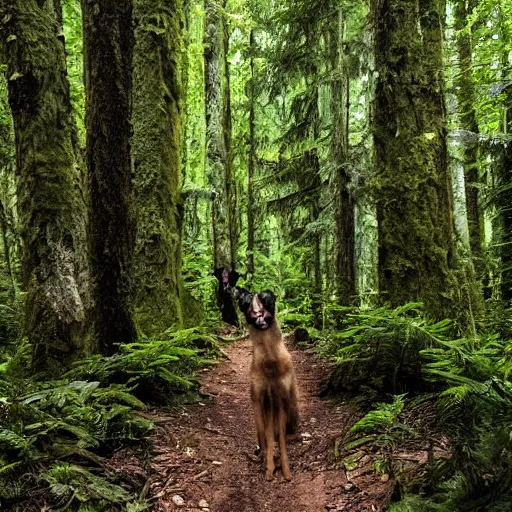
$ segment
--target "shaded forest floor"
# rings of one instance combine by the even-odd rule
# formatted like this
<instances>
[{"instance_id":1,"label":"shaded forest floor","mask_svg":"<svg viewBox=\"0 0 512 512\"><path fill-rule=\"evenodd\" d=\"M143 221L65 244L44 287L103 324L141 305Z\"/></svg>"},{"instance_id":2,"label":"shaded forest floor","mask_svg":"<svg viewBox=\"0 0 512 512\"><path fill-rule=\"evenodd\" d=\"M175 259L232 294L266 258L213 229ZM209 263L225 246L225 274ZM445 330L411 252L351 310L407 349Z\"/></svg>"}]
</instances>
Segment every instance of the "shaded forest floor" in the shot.
<instances>
[{"instance_id":1,"label":"shaded forest floor","mask_svg":"<svg viewBox=\"0 0 512 512\"><path fill-rule=\"evenodd\" d=\"M232 344L225 349L229 359L203 373L201 392L207 396L203 402L189 406L174 415L157 418L158 426L154 439L156 453L152 464L157 476L151 480L152 493L159 499L155 510L164 511L184 510L188 512L208 509L212 512L318 512L327 510L354 511L380 510L389 497L392 487L391 482L382 482L369 463L365 466L364 462L350 481L334 459L334 442L355 422L357 411L347 404L330 404L319 397L322 379L327 375L328 368L310 352L290 347L300 390L301 429L298 438L289 443L289 453L293 475L293 482L285 482L278 470L274 482L267 483L264 479L263 466L255 457L256 435L250 399L248 378L252 344L246 339Z\"/></svg>"}]
</instances>

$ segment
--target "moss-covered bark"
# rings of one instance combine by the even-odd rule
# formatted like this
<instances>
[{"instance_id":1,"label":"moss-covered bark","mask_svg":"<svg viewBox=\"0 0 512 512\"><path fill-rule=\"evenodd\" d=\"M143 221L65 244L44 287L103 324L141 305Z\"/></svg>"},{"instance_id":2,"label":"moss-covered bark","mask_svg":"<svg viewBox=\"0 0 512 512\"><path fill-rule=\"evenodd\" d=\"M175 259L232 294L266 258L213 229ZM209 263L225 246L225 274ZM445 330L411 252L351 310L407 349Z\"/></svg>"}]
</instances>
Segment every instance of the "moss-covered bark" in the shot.
<instances>
[{"instance_id":1,"label":"moss-covered bark","mask_svg":"<svg viewBox=\"0 0 512 512\"><path fill-rule=\"evenodd\" d=\"M343 55L345 26L341 7L338 13L338 17L334 19L333 28L331 35L331 53L333 78L331 88L332 131L331 142L331 151L335 169L334 191L335 195L336 249L336 289L339 303L346 306L353 302L355 295L354 240L354 201L349 188L349 176L346 168L348 152L348 129L350 98L349 92L350 82Z\"/></svg>"},{"instance_id":2,"label":"moss-covered bark","mask_svg":"<svg viewBox=\"0 0 512 512\"><path fill-rule=\"evenodd\" d=\"M233 181L230 151L231 137L231 121L229 79L227 67L227 32L223 17L224 1L222 6L211 0L205 0L204 52L205 72L206 157L206 177L211 190L211 211L214 270L221 269L236 270L236 229L235 188ZM223 320L234 325L238 324L236 311L231 295L222 291L224 284L220 279L217 296ZM223 275L217 271L215 275L219 278Z\"/></svg>"},{"instance_id":3,"label":"moss-covered bark","mask_svg":"<svg viewBox=\"0 0 512 512\"><path fill-rule=\"evenodd\" d=\"M204 34L205 82L206 128L206 172L212 195L212 226L214 253L214 268L230 268L235 263L232 259L233 250L231 240L232 228L229 190L230 186L230 164L227 144L230 138L226 131L226 92L227 80L225 74L225 29L222 14L218 4L209 0L205 1L205 30Z\"/></svg>"},{"instance_id":4,"label":"moss-covered bark","mask_svg":"<svg viewBox=\"0 0 512 512\"><path fill-rule=\"evenodd\" d=\"M447 165L444 94L443 90L442 33L438 0L424 0L416 4L406 0L372 0L372 11L375 28L375 51L377 78L374 108L374 127L377 173L375 180L376 196L378 201L380 284L384 299L395 305L418 300L424 301L429 314L437 319L452 315L457 286L451 271L454 266L454 240L450 177Z\"/></svg>"},{"instance_id":5,"label":"moss-covered bark","mask_svg":"<svg viewBox=\"0 0 512 512\"><path fill-rule=\"evenodd\" d=\"M254 57L256 49L255 38L255 30L251 29L249 38L250 82L248 87L249 103L249 146L247 168L247 239L246 264L247 282L251 283L254 277L255 270L254 259L255 235L255 208L254 179L256 164L256 128L255 105L256 92L255 89L255 61Z\"/></svg>"},{"instance_id":6,"label":"moss-covered bark","mask_svg":"<svg viewBox=\"0 0 512 512\"><path fill-rule=\"evenodd\" d=\"M457 0L455 14L455 29L457 33L456 40L459 59L459 69L455 82L455 91L457 98L461 129L475 133L479 132L474 106L475 102L475 92L472 73L472 51L471 36L464 30L468 16L477 4L476 0ZM481 257L481 247L482 229L478 195L479 190L478 149L476 143L469 143L463 150L464 156L466 205L468 221L470 245L473 256Z\"/></svg>"},{"instance_id":7,"label":"moss-covered bark","mask_svg":"<svg viewBox=\"0 0 512 512\"><path fill-rule=\"evenodd\" d=\"M132 148L134 161L137 220L137 237L134 268L136 317L138 325L147 335L160 332L172 325L180 326L182 322L180 299L181 257L181 206L180 202L182 143L182 91L181 87L182 15L182 0L165 1L165 9L162 0L134 0L135 42L133 69L133 110L132 119L133 129Z\"/></svg>"},{"instance_id":8,"label":"moss-covered bark","mask_svg":"<svg viewBox=\"0 0 512 512\"><path fill-rule=\"evenodd\" d=\"M90 202L90 225L91 271L93 277L94 321L95 335L105 355L116 351L116 343L132 342L136 336L132 311L132 265L135 240L135 227L130 140L131 133L130 112L132 85L132 54L133 50L132 5L131 0L82 0L83 19L86 93L87 162Z\"/></svg>"},{"instance_id":9,"label":"moss-covered bark","mask_svg":"<svg viewBox=\"0 0 512 512\"><path fill-rule=\"evenodd\" d=\"M75 161L73 141L75 127L70 103L64 46L59 38L59 27L55 10L49 9L46 2L31 0L17 0L0 4L0 35L3 53L6 62L10 104L15 125L17 194L21 236L23 242L22 263L24 286L27 292L26 309L26 332L34 348L33 366L35 370L57 369L68 364L78 352L88 352L83 345L82 331L86 314L83 292L84 270L77 255L84 254L85 209L80 187L80 177Z\"/></svg>"}]
</instances>

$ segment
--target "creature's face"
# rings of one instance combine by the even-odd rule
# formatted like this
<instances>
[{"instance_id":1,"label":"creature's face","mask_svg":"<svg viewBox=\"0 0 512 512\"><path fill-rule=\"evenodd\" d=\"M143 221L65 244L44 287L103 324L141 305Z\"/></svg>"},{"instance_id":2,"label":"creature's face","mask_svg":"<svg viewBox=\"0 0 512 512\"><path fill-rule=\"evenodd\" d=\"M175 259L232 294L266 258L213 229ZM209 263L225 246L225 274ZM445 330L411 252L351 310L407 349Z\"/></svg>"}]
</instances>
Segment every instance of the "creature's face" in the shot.
<instances>
[{"instance_id":1,"label":"creature's face","mask_svg":"<svg viewBox=\"0 0 512 512\"><path fill-rule=\"evenodd\" d=\"M251 293L242 289L238 289L239 296L238 297L239 307L244 314L249 325L252 325L256 328L262 330L268 329L272 324L275 317L275 296L272 292L268 291L257 293Z\"/></svg>"}]
</instances>

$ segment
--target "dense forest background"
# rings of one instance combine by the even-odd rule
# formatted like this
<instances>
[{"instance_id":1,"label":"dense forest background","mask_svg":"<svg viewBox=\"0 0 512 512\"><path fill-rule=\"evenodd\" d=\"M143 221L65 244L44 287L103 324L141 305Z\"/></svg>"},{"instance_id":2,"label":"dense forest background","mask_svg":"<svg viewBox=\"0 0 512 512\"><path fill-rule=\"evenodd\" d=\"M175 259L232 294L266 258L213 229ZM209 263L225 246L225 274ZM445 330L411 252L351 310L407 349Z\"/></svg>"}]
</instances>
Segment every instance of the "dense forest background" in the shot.
<instances>
[{"instance_id":1,"label":"dense forest background","mask_svg":"<svg viewBox=\"0 0 512 512\"><path fill-rule=\"evenodd\" d=\"M239 273L239 284L254 290L271 289L277 294L280 324L336 364L328 385L330 394L352 393L369 413L344 443L346 454L355 446L354 436L386 448L416 434L403 424L403 416L428 404L451 447L450 460L431 460L427 474L411 482L389 459L380 468L397 479L391 511L510 510L512 499L512 396L510 340L512 336L512 4L507 0L372 0L360 2L321 0L204 0L0 0L0 378L0 509L29 511L48 500L58 510L144 510L148 502L135 481L120 481L101 469L102 458L126 443L145 443L152 424L140 413L149 403L160 407L192 399L197 393L196 371L223 353L216 333L223 319L237 325L236 310L222 288L222 269Z\"/></svg>"}]
</instances>

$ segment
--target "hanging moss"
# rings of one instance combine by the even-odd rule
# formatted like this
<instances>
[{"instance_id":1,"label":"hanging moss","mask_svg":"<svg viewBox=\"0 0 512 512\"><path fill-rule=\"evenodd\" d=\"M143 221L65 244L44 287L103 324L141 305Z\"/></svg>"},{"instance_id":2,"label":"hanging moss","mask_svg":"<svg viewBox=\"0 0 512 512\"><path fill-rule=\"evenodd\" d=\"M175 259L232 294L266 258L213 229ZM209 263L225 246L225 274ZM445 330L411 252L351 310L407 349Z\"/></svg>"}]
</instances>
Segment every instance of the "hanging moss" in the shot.
<instances>
[{"instance_id":1,"label":"hanging moss","mask_svg":"<svg viewBox=\"0 0 512 512\"><path fill-rule=\"evenodd\" d=\"M173 325L180 327L183 322L180 300L181 258L181 234L180 206L182 142L182 101L181 70L183 8L180 0L165 3L160 0L136 0L134 4L135 44L133 67L133 108L132 121L133 127L132 150L134 159L136 203L138 228L135 255L135 300L138 326L147 334L155 334Z\"/></svg>"},{"instance_id":2,"label":"hanging moss","mask_svg":"<svg viewBox=\"0 0 512 512\"><path fill-rule=\"evenodd\" d=\"M85 208L78 169L75 163L74 144L75 128L69 96L64 45L58 37L59 32L56 14L53 10L46 11L33 0L17 0L0 5L0 37L6 62L10 104L14 120L16 139L16 170L18 207L21 237L23 242L22 262L24 286L28 293L26 305L26 332L34 347L34 366L36 370L65 365L79 352L90 352L93 347L87 347L81 335L86 313L84 282L84 268L80 255L86 254L85 243Z\"/></svg>"},{"instance_id":3,"label":"hanging moss","mask_svg":"<svg viewBox=\"0 0 512 512\"><path fill-rule=\"evenodd\" d=\"M376 197L378 201L379 233L380 286L386 300L396 305L419 300L424 301L428 312L435 318L451 317L459 296L457 283L452 272L456 265L453 226L450 177L447 165L447 158L442 66L442 34L438 1L428 0L413 5L407 0L374 0L373 11L376 29L375 45L376 67L378 74L374 106L377 173L374 183Z\"/></svg>"}]
</instances>

